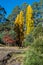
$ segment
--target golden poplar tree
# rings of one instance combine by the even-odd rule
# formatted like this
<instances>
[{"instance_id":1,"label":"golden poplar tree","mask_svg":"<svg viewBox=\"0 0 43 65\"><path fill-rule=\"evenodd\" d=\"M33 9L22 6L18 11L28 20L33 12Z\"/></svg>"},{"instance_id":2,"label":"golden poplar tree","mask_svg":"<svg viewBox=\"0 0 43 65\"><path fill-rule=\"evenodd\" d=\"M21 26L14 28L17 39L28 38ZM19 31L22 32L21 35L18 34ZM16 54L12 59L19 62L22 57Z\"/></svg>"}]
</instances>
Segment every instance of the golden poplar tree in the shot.
<instances>
[{"instance_id":1,"label":"golden poplar tree","mask_svg":"<svg viewBox=\"0 0 43 65\"><path fill-rule=\"evenodd\" d=\"M28 34L32 31L34 27L34 22L32 18L34 16L32 15L33 13L32 7L29 5L26 10L26 34Z\"/></svg>"},{"instance_id":2,"label":"golden poplar tree","mask_svg":"<svg viewBox=\"0 0 43 65\"><path fill-rule=\"evenodd\" d=\"M19 14L18 14L15 20L14 24L19 24Z\"/></svg>"},{"instance_id":3,"label":"golden poplar tree","mask_svg":"<svg viewBox=\"0 0 43 65\"><path fill-rule=\"evenodd\" d=\"M23 45L22 44L22 42L24 38L24 29L23 31L24 19L23 12L22 10L18 16L17 14L17 18L16 18L14 23L15 25L15 31L17 35L17 41L19 46Z\"/></svg>"}]
</instances>

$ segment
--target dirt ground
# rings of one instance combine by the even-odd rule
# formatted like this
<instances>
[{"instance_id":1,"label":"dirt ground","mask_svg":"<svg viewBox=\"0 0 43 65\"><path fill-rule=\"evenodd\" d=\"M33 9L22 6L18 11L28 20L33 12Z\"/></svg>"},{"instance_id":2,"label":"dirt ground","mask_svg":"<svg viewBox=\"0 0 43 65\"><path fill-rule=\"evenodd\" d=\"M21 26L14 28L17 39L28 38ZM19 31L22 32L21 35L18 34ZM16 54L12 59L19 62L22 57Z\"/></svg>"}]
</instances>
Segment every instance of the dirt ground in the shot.
<instances>
[{"instance_id":1,"label":"dirt ground","mask_svg":"<svg viewBox=\"0 0 43 65\"><path fill-rule=\"evenodd\" d=\"M23 65L23 61L25 56L25 52L29 49L27 48L29 47L25 48L13 47L0 47L0 65L21 65L22 64Z\"/></svg>"}]
</instances>

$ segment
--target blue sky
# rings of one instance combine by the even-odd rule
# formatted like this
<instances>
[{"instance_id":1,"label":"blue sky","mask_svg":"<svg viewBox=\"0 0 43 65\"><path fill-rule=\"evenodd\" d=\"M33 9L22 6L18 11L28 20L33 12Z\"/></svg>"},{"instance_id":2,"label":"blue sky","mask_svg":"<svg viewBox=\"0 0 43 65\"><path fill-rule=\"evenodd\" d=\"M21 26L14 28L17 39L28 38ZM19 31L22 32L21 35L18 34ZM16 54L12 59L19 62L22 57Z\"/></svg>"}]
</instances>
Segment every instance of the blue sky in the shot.
<instances>
[{"instance_id":1,"label":"blue sky","mask_svg":"<svg viewBox=\"0 0 43 65\"><path fill-rule=\"evenodd\" d=\"M32 3L36 1L37 2L40 0L0 0L0 5L5 8L6 12L7 12L7 16L11 13L14 7L18 5L20 6L25 2L31 5Z\"/></svg>"}]
</instances>

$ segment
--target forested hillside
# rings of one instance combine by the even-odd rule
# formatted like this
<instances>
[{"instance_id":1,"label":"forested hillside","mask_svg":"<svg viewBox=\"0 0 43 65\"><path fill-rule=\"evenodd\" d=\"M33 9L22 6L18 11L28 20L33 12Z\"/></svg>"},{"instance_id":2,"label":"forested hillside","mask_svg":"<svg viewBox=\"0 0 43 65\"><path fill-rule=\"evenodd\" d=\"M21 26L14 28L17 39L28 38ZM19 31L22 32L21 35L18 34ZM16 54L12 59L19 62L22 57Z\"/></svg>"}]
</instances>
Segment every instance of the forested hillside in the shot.
<instances>
[{"instance_id":1,"label":"forested hillside","mask_svg":"<svg viewBox=\"0 0 43 65\"><path fill-rule=\"evenodd\" d=\"M32 39L31 38L34 37L36 33L36 37L35 38L38 36L39 34L35 32L35 29L37 30L37 32L40 31L36 29L37 25L43 21L43 18L41 17L42 13L40 12L41 7L40 7L40 3L37 2L34 2L32 5L28 5L27 3L25 3L20 6L17 6L13 10L10 15L6 18L5 14L6 15L6 12L4 8L0 6L0 11L4 13L0 13L1 15L0 15L0 40L1 40L0 43L4 41L2 40L5 35L10 35L13 39L16 40L16 42L18 42L18 44L21 44L22 45L22 44L24 45L23 42L25 43L27 38L28 38L28 35L30 37L29 39L31 39L32 42ZM31 33L34 34L31 36ZM37 28L40 29L40 28ZM43 23L42 23L43 24ZM43 26L43 25L42 25ZM33 31L34 31L34 32ZM33 33L32 32L33 32ZM24 41L25 40L25 41ZM19 41L19 42L18 42Z\"/></svg>"},{"instance_id":2,"label":"forested hillside","mask_svg":"<svg viewBox=\"0 0 43 65\"><path fill-rule=\"evenodd\" d=\"M22 65L43 65L43 10L42 9L43 8L43 5L40 2L33 2L33 4L30 5L26 3L24 3L21 6L15 6L14 9L12 11L11 14L8 15L8 17L5 16L7 15L7 12L5 11L4 7L0 6L0 49L1 49L1 52L0 53L3 55L2 53L2 51L4 49L5 53L7 49L8 52L11 51L11 53L7 55L7 57L5 56L5 59L3 58L0 62L1 62L1 65L3 64L3 65L6 65L7 64L7 62L10 63L10 62L13 63L14 60L15 65L18 65L18 64L21 65L22 64ZM10 56L10 61L8 62ZM17 59L15 58L16 55ZM14 50L14 49L17 49L17 50ZM11 62L12 59L13 61ZM17 53L15 54L15 52ZM6 58L8 59L6 60ZM23 61L22 61L23 58ZM3 47L1 48L1 47ZM22 52L22 51L24 51ZM11 56L11 55L13 55ZM18 61L16 62L16 61ZM21 61L19 62L19 61ZM19 48L19 49L18 49ZM9 49L10 49L10 50ZM9 51L8 50L9 50ZM16 52L17 51L17 52ZM20 55L20 56L19 56ZM2 56L1 56L2 57ZM3 59L4 59L4 60ZM22 63L21 62L22 62ZM3 63L4 63L4 64ZM21 63L21 64L20 63ZM8 65L9 65L9 64ZM11 64L10 65L11 65Z\"/></svg>"}]
</instances>

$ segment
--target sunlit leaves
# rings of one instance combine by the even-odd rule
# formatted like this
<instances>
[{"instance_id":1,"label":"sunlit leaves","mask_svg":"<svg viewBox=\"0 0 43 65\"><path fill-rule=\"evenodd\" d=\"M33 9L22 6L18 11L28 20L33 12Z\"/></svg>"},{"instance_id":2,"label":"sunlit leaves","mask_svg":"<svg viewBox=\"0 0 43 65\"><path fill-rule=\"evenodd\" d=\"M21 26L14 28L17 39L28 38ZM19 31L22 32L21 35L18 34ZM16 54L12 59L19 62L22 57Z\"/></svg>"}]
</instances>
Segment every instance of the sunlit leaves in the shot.
<instances>
[{"instance_id":1,"label":"sunlit leaves","mask_svg":"<svg viewBox=\"0 0 43 65\"><path fill-rule=\"evenodd\" d=\"M34 22L32 18L33 14L32 16L33 11L31 6L30 5L27 7L26 14L26 26L27 30L26 28L26 34L28 34L33 30L34 26Z\"/></svg>"}]
</instances>

